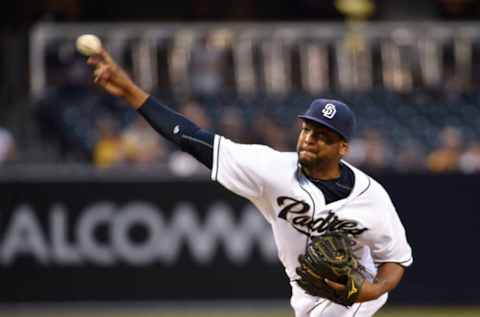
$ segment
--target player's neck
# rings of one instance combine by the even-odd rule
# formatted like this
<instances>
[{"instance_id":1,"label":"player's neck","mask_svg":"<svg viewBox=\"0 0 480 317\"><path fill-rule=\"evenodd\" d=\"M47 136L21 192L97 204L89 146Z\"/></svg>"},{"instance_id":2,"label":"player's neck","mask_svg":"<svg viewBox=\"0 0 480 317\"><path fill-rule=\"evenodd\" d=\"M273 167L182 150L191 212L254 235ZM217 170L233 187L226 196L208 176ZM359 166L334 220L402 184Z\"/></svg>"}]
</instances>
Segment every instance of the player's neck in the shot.
<instances>
[{"instance_id":1,"label":"player's neck","mask_svg":"<svg viewBox=\"0 0 480 317\"><path fill-rule=\"evenodd\" d=\"M341 168L339 162L332 162L331 164L323 165L325 164L314 166L316 167L310 167L302 166L302 169L308 178L315 180L321 181L321 180L325 181L339 178L341 174Z\"/></svg>"}]
</instances>

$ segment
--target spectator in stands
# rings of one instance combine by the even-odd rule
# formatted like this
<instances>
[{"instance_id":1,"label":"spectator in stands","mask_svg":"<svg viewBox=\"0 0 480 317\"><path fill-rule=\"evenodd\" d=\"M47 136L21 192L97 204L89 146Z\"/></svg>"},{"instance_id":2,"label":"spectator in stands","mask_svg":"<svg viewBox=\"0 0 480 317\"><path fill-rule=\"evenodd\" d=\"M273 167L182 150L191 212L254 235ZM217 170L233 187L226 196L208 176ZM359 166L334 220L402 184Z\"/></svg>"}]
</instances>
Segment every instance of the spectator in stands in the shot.
<instances>
[{"instance_id":1,"label":"spectator in stands","mask_svg":"<svg viewBox=\"0 0 480 317\"><path fill-rule=\"evenodd\" d=\"M396 155L393 162L395 170L401 172L405 172L420 171L425 170L425 152L423 147L419 143L412 139L410 139L403 142Z\"/></svg>"},{"instance_id":2,"label":"spectator in stands","mask_svg":"<svg viewBox=\"0 0 480 317\"><path fill-rule=\"evenodd\" d=\"M453 171L458 170L458 166L459 160L461 153L462 141L462 137L459 131L452 127L446 127L441 131L440 136L440 143L438 147L428 155L427 162L428 169L433 172L438 173L450 172Z\"/></svg>"},{"instance_id":3,"label":"spectator in stands","mask_svg":"<svg viewBox=\"0 0 480 317\"><path fill-rule=\"evenodd\" d=\"M480 142L475 142L470 145L464 153L460 156L459 163L459 167L462 172L467 173L480 173Z\"/></svg>"},{"instance_id":4,"label":"spectator in stands","mask_svg":"<svg viewBox=\"0 0 480 317\"><path fill-rule=\"evenodd\" d=\"M10 131L4 128L0 127L0 164L15 160L16 155L16 149L14 137Z\"/></svg>"},{"instance_id":5,"label":"spectator in stands","mask_svg":"<svg viewBox=\"0 0 480 317\"><path fill-rule=\"evenodd\" d=\"M362 138L353 138L349 143L349 151L345 157L345 160L353 164L354 165L361 166L365 163L366 157L366 149L365 140Z\"/></svg>"},{"instance_id":6,"label":"spectator in stands","mask_svg":"<svg viewBox=\"0 0 480 317\"><path fill-rule=\"evenodd\" d=\"M122 138L118 128L110 117L103 117L97 120L97 130L99 135L96 144L95 144L93 156L95 165L100 168L109 168L124 163L126 159L126 153Z\"/></svg>"},{"instance_id":7,"label":"spectator in stands","mask_svg":"<svg viewBox=\"0 0 480 317\"><path fill-rule=\"evenodd\" d=\"M229 135L230 139L239 142L243 142L247 143L249 137L246 131L246 124L244 118L244 116L238 107L234 107L225 107L219 120L218 125L218 133L222 135Z\"/></svg>"},{"instance_id":8,"label":"spectator in stands","mask_svg":"<svg viewBox=\"0 0 480 317\"><path fill-rule=\"evenodd\" d=\"M253 122L253 128L252 130L255 143L264 144L269 146L279 151L289 151L293 150L288 141L288 129L281 127L279 123L278 124L272 115L263 114L256 117Z\"/></svg>"},{"instance_id":9,"label":"spectator in stands","mask_svg":"<svg viewBox=\"0 0 480 317\"><path fill-rule=\"evenodd\" d=\"M199 126L205 129L211 129L212 123L209 117L206 113L203 106L198 102L194 100L189 100L179 106L178 112L182 114L188 118Z\"/></svg>"},{"instance_id":10,"label":"spectator in stands","mask_svg":"<svg viewBox=\"0 0 480 317\"><path fill-rule=\"evenodd\" d=\"M197 94L211 95L220 92L225 86L226 49L229 44L229 34L221 30L205 35L197 45L192 48L190 65L191 81L193 92Z\"/></svg>"},{"instance_id":11,"label":"spectator in stands","mask_svg":"<svg viewBox=\"0 0 480 317\"><path fill-rule=\"evenodd\" d=\"M384 138L382 134L378 131L374 129L370 129L365 132L366 148L366 158L365 167L370 170L382 170L390 167L392 162L392 153L390 148Z\"/></svg>"},{"instance_id":12,"label":"spectator in stands","mask_svg":"<svg viewBox=\"0 0 480 317\"><path fill-rule=\"evenodd\" d=\"M350 154L345 157L346 160L358 165L370 171L380 171L391 167L392 161L392 152L380 132L374 129L368 129L363 133L362 137L352 140L350 147Z\"/></svg>"},{"instance_id":13,"label":"spectator in stands","mask_svg":"<svg viewBox=\"0 0 480 317\"><path fill-rule=\"evenodd\" d=\"M137 165L147 165L152 164L160 159L165 157L166 153L165 149L165 145L159 134L153 130L149 124L141 117L138 116L131 126L130 126L121 133L121 139L125 152L125 159L130 163Z\"/></svg>"}]
</instances>

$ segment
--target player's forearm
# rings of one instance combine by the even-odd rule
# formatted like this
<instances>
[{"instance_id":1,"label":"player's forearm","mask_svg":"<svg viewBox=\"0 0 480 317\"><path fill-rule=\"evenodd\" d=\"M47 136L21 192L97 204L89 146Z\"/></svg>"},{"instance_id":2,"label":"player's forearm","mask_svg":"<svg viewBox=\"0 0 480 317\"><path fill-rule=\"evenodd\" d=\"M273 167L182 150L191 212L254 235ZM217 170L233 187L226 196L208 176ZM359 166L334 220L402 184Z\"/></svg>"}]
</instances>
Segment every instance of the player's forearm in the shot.
<instances>
[{"instance_id":1,"label":"player's forearm","mask_svg":"<svg viewBox=\"0 0 480 317\"><path fill-rule=\"evenodd\" d=\"M137 110L149 123L156 131L170 141L176 144L184 151L190 154L207 167L211 169L213 160L213 149L214 137L213 133L203 130L194 123L178 113L158 102L155 98L150 96L145 101Z\"/></svg>"},{"instance_id":2,"label":"player's forearm","mask_svg":"<svg viewBox=\"0 0 480 317\"><path fill-rule=\"evenodd\" d=\"M149 96L146 92L132 82L128 85L128 89L126 89L126 93L124 97L127 102L132 108L136 110L138 109L145 103Z\"/></svg>"},{"instance_id":3,"label":"player's forearm","mask_svg":"<svg viewBox=\"0 0 480 317\"><path fill-rule=\"evenodd\" d=\"M400 265L396 263L383 263L380 267L376 276L372 284L366 280L363 286L361 292L357 301L362 302L373 300L394 289L400 281L402 277L404 272L404 268Z\"/></svg>"}]
</instances>

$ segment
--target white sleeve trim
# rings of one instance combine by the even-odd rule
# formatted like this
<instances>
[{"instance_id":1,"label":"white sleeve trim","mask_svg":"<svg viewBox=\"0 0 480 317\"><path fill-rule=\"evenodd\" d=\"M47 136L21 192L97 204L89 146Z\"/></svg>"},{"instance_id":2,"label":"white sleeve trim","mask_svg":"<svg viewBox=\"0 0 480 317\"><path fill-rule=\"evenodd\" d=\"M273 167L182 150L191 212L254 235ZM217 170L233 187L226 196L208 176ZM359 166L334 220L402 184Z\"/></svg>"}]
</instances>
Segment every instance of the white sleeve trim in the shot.
<instances>
[{"instance_id":1,"label":"white sleeve trim","mask_svg":"<svg viewBox=\"0 0 480 317\"><path fill-rule=\"evenodd\" d=\"M216 134L214 137L213 157L213 161L211 173L211 178L213 181L217 181L219 164L219 159L220 145L222 136Z\"/></svg>"},{"instance_id":2,"label":"white sleeve trim","mask_svg":"<svg viewBox=\"0 0 480 317\"><path fill-rule=\"evenodd\" d=\"M391 260L379 261L375 261L376 266L379 266L384 263L396 263L404 267L409 267L413 262L413 257L411 257L407 260L403 261Z\"/></svg>"}]
</instances>

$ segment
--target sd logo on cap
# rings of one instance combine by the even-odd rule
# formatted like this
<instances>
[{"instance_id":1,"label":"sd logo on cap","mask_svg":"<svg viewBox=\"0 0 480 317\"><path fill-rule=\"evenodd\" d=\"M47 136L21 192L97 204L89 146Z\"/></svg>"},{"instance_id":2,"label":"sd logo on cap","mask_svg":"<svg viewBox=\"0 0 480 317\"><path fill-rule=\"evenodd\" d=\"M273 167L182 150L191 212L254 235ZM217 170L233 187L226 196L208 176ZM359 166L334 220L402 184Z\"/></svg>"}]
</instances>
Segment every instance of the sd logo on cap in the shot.
<instances>
[{"instance_id":1,"label":"sd logo on cap","mask_svg":"<svg viewBox=\"0 0 480 317\"><path fill-rule=\"evenodd\" d=\"M355 116L352 110L345 104L337 100L323 99L317 99L312 102L307 110L303 115L299 115L298 117L305 120L309 120L327 127L331 129L339 134L348 141L352 138L355 126Z\"/></svg>"}]
</instances>

